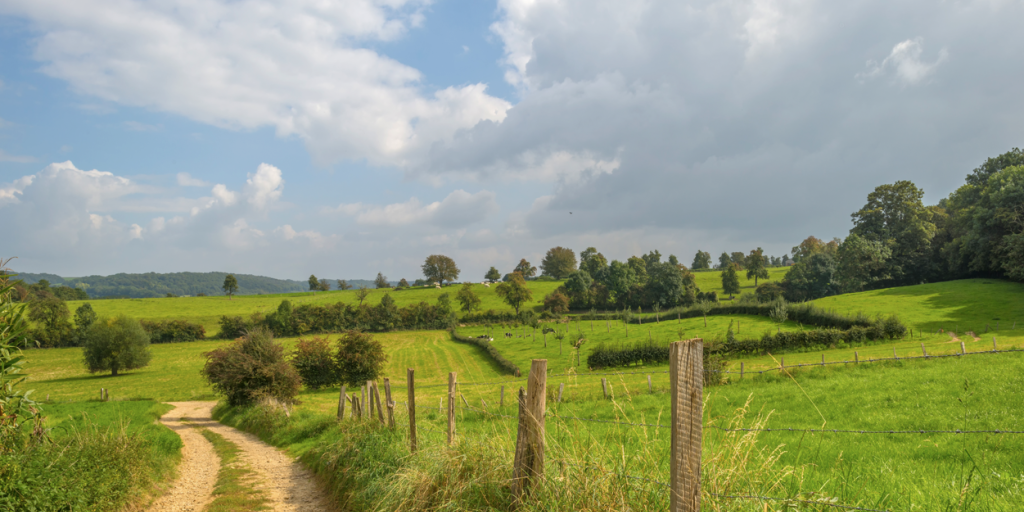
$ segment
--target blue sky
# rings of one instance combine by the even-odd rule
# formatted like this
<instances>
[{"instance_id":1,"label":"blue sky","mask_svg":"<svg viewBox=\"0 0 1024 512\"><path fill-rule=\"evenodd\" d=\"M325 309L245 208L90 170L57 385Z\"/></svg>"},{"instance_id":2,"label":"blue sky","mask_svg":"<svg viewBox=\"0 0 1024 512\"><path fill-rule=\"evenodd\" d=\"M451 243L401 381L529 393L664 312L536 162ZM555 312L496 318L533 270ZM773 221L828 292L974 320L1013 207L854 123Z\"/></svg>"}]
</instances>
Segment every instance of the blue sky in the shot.
<instances>
[{"instance_id":1,"label":"blue sky","mask_svg":"<svg viewBox=\"0 0 1024 512\"><path fill-rule=\"evenodd\" d=\"M932 204L956 188L983 159L1022 144L1024 103L1018 91L1024 69L1018 56L1024 37L1013 23L1024 15L1021 2L861 2L851 5L792 0L661 2L355 0L343 3L201 0L190 2L0 0L0 209L5 217L0 233L17 269L71 276L122 272L231 271L301 279L312 273L347 278L417 278L424 257L437 252L455 257L467 279L480 279L490 265L508 272L522 256L537 263L550 246L596 247L611 260L657 249L689 263L697 249L717 253L761 248L778 256L807 236L842 237L871 188L900 179L914 180Z\"/></svg>"}]
</instances>

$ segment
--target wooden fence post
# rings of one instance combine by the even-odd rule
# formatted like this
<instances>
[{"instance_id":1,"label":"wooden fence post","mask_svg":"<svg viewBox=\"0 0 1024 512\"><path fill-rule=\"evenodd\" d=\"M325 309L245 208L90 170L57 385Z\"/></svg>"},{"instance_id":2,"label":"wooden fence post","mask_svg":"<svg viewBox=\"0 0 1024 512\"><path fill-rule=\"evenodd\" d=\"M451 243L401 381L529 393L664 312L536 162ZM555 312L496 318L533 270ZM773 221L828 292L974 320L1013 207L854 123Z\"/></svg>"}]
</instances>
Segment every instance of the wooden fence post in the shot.
<instances>
[{"instance_id":1,"label":"wooden fence post","mask_svg":"<svg viewBox=\"0 0 1024 512\"><path fill-rule=\"evenodd\" d=\"M923 355L923 357L928 358L928 353L927 355L926 349L923 343L921 343L921 347Z\"/></svg>"},{"instance_id":2,"label":"wooden fence post","mask_svg":"<svg viewBox=\"0 0 1024 512\"><path fill-rule=\"evenodd\" d=\"M366 390L366 386L360 386L360 395L358 403L359 409L359 418L362 419L363 415L363 409L365 408L366 400L365 402Z\"/></svg>"},{"instance_id":3,"label":"wooden fence post","mask_svg":"<svg viewBox=\"0 0 1024 512\"><path fill-rule=\"evenodd\" d=\"M416 412L414 384L414 369L408 368L407 371L408 408L408 412L410 425L410 443L411 453L415 453L417 448L417 437L415 416Z\"/></svg>"},{"instance_id":4,"label":"wooden fence post","mask_svg":"<svg viewBox=\"0 0 1024 512\"><path fill-rule=\"evenodd\" d=\"M367 419L372 419L374 412L374 403L373 394L374 382L370 380L366 380L366 389L367 393L366 397L367 411Z\"/></svg>"},{"instance_id":5,"label":"wooden fence post","mask_svg":"<svg viewBox=\"0 0 1024 512\"><path fill-rule=\"evenodd\" d=\"M519 425L514 462L512 489L515 500L520 503L528 496L533 482L544 476L544 455L546 392L546 360L533 360L529 375L526 394L520 387L519 398Z\"/></svg>"},{"instance_id":6,"label":"wooden fence post","mask_svg":"<svg viewBox=\"0 0 1024 512\"><path fill-rule=\"evenodd\" d=\"M825 355L823 352L821 355L821 365L824 366L825 366Z\"/></svg>"},{"instance_id":7,"label":"wooden fence post","mask_svg":"<svg viewBox=\"0 0 1024 512\"><path fill-rule=\"evenodd\" d=\"M744 377L744 362L741 362L740 371L740 379L742 380Z\"/></svg>"},{"instance_id":8,"label":"wooden fence post","mask_svg":"<svg viewBox=\"0 0 1024 512\"><path fill-rule=\"evenodd\" d=\"M101 401L101 403L104 399L104 389L101 387L99 391L99 401Z\"/></svg>"},{"instance_id":9,"label":"wooden fence post","mask_svg":"<svg viewBox=\"0 0 1024 512\"><path fill-rule=\"evenodd\" d=\"M670 376L671 410L672 415L670 461L670 512L699 512L701 491L700 473L702 438L703 343L700 338L675 342L670 345Z\"/></svg>"},{"instance_id":10,"label":"wooden fence post","mask_svg":"<svg viewBox=\"0 0 1024 512\"><path fill-rule=\"evenodd\" d=\"M386 425L386 421L384 415L383 408L381 403L379 390L377 385L374 380L373 387L373 391L374 399L378 417L378 419L382 425Z\"/></svg>"},{"instance_id":11,"label":"wooden fence post","mask_svg":"<svg viewBox=\"0 0 1024 512\"><path fill-rule=\"evenodd\" d=\"M448 379L448 399L447 418L448 422L447 435L447 441L450 446L452 444L456 435L455 426L455 407L456 372L450 372Z\"/></svg>"},{"instance_id":12,"label":"wooden fence post","mask_svg":"<svg viewBox=\"0 0 1024 512\"><path fill-rule=\"evenodd\" d=\"M500 392L500 396L499 407L503 407L504 398L505 386L503 385L502 384Z\"/></svg>"},{"instance_id":13,"label":"wooden fence post","mask_svg":"<svg viewBox=\"0 0 1024 512\"><path fill-rule=\"evenodd\" d=\"M857 351L855 351L855 364L859 364L859 356Z\"/></svg>"},{"instance_id":14,"label":"wooden fence post","mask_svg":"<svg viewBox=\"0 0 1024 512\"><path fill-rule=\"evenodd\" d=\"M960 344L961 351L961 355L965 355L965 346L963 341L961 341Z\"/></svg>"},{"instance_id":15,"label":"wooden fence post","mask_svg":"<svg viewBox=\"0 0 1024 512\"><path fill-rule=\"evenodd\" d=\"M557 402L559 403L563 400L562 399L565 383L563 382L564 383L560 383L559 389Z\"/></svg>"},{"instance_id":16,"label":"wooden fence post","mask_svg":"<svg viewBox=\"0 0 1024 512\"><path fill-rule=\"evenodd\" d=\"M993 351L998 351L996 337L994 337L992 338L993 344Z\"/></svg>"},{"instance_id":17,"label":"wooden fence post","mask_svg":"<svg viewBox=\"0 0 1024 512\"><path fill-rule=\"evenodd\" d=\"M608 397L607 381L606 378L602 377L601 382L603 393L604 399L607 399Z\"/></svg>"},{"instance_id":18,"label":"wooden fence post","mask_svg":"<svg viewBox=\"0 0 1024 512\"><path fill-rule=\"evenodd\" d=\"M386 405L388 410L387 417L387 423L390 428L395 428L394 414L394 410L395 404L392 398L390 383L389 377L384 379L385 395Z\"/></svg>"},{"instance_id":19,"label":"wooden fence post","mask_svg":"<svg viewBox=\"0 0 1024 512\"><path fill-rule=\"evenodd\" d=\"M653 393L653 388L652 384L651 377L650 375L647 375L647 380L649 389L649 393Z\"/></svg>"},{"instance_id":20,"label":"wooden fence post","mask_svg":"<svg viewBox=\"0 0 1024 512\"><path fill-rule=\"evenodd\" d=\"M340 390L338 406L337 415L338 420L342 420L344 416L345 403L346 399L346 387L343 383Z\"/></svg>"}]
</instances>

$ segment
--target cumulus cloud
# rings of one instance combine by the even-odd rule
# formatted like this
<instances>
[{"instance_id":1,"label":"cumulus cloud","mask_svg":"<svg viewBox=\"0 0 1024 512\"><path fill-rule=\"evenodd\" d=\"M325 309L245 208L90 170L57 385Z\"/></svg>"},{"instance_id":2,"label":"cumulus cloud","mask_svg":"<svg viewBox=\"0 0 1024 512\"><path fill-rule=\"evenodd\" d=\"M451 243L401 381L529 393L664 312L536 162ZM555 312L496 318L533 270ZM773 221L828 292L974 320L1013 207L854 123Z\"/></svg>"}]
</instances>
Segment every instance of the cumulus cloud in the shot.
<instances>
[{"instance_id":1,"label":"cumulus cloud","mask_svg":"<svg viewBox=\"0 0 1024 512\"><path fill-rule=\"evenodd\" d=\"M263 209L280 198L283 188L284 182L280 169L265 163L261 163L255 174L249 174L244 191L247 197L248 202L258 209Z\"/></svg>"},{"instance_id":2,"label":"cumulus cloud","mask_svg":"<svg viewBox=\"0 0 1024 512\"><path fill-rule=\"evenodd\" d=\"M472 194L460 189L452 192L444 200L424 204L414 197L405 202L379 206L365 205L361 203L345 204L339 205L334 211L355 217L357 224L368 226L394 226L427 225L445 228L460 228L480 221L498 210L495 193L488 191L482 191Z\"/></svg>"},{"instance_id":3,"label":"cumulus cloud","mask_svg":"<svg viewBox=\"0 0 1024 512\"><path fill-rule=\"evenodd\" d=\"M487 94L482 83L448 87L429 95L420 91L421 73L365 47L374 43L394 40L421 22L426 0L359 0L344 2L254 0L245 2L202 0L194 2L150 2L111 0L83 0L70 5L58 0L16 0L0 5L0 12L29 18L41 34L35 46L35 58L44 63L43 72L70 83L76 91L119 104L141 106L179 114L198 121L232 129L274 127L280 136L301 136L318 163L327 163L347 158L366 159L377 164L400 165L420 152L483 120L501 121L510 104ZM135 122L128 127L150 129Z\"/></svg>"}]
</instances>

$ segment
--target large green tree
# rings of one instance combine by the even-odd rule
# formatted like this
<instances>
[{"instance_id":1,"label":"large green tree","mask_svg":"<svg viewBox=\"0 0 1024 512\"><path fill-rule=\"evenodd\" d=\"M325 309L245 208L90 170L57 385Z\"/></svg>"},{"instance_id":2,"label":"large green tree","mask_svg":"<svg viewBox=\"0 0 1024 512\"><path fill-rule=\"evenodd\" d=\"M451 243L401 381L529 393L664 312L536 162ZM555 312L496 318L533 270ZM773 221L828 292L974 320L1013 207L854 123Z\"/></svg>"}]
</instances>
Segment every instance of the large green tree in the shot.
<instances>
[{"instance_id":1,"label":"large green tree","mask_svg":"<svg viewBox=\"0 0 1024 512\"><path fill-rule=\"evenodd\" d=\"M509 306L513 307L517 315L520 313L520 309L525 303L529 302L533 299L532 292L526 285L524 277L519 272L513 272L509 280L499 284L496 288L496 292Z\"/></svg>"},{"instance_id":2,"label":"large green tree","mask_svg":"<svg viewBox=\"0 0 1024 512\"><path fill-rule=\"evenodd\" d=\"M756 250L752 250L745 258L745 266L747 279L755 279L755 287L757 286L759 278L764 279L769 279L769 273L767 269L768 262L762 250L759 246Z\"/></svg>"},{"instance_id":3,"label":"large green tree","mask_svg":"<svg viewBox=\"0 0 1024 512\"><path fill-rule=\"evenodd\" d=\"M467 313L471 313L479 309L482 300L476 295L472 288L472 283L465 283L456 295L456 300L460 302L462 311Z\"/></svg>"},{"instance_id":4,"label":"large green tree","mask_svg":"<svg viewBox=\"0 0 1024 512\"><path fill-rule=\"evenodd\" d=\"M694 258L691 268L694 270L710 269L712 262L711 255L707 252L698 250Z\"/></svg>"},{"instance_id":5,"label":"large green tree","mask_svg":"<svg viewBox=\"0 0 1024 512\"><path fill-rule=\"evenodd\" d=\"M802 260L794 265L785 276L783 282L787 299L794 302L809 300L836 294L840 289L838 278L838 263L835 256L828 252L820 252Z\"/></svg>"},{"instance_id":6,"label":"large green tree","mask_svg":"<svg viewBox=\"0 0 1024 512\"><path fill-rule=\"evenodd\" d=\"M391 288L389 283L386 276L385 277L380 271L374 281L376 289Z\"/></svg>"},{"instance_id":7,"label":"large green tree","mask_svg":"<svg viewBox=\"0 0 1024 512\"><path fill-rule=\"evenodd\" d=\"M445 281L452 282L459 277L460 270L452 258L444 255L436 254L427 257L424 263L421 267L424 275L428 281L435 282L443 285Z\"/></svg>"},{"instance_id":8,"label":"large green tree","mask_svg":"<svg viewBox=\"0 0 1024 512\"><path fill-rule=\"evenodd\" d=\"M599 252L593 247L589 247L581 252L579 268L586 271L592 278L599 280L603 279L604 272L606 272L608 266L608 262L604 255Z\"/></svg>"},{"instance_id":9,"label":"large green tree","mask_svg":"<svg viewBox=\"0 0 1024 512\"><path fill-rule=\"evenodd\" d=\"M728 252L723 252L720 256L718 262L718 269L724 270L728 268L732 263L732 259Z\"/></svg>"},{"instance_id":10,"label":"large green tree","mask_svg":"<svg viewBox=\"0 0 1024 512\"><path fill-rule=\"evenodd\" d=\"M723 292L729 294L731 299L734 295L740 293L740 284L737 269L737 265L730 263L721 274L721 277Z\"/></svg>"},{"instance_id":11,"label":"large green tree","mask_svg":"<svg viewBox=\"0 0 1024 512\"><path fill-rule=\"evenodd\" d=\"M861 209L851 215L854 225L851 234L856 234L866 240L883 244L893 252L885 266L885 271L889 278L881 284L888 286L916 284L926 278L932 239L937 229L932 221L933 213L921 203L924 192L910 181L902 180L895 183L878 186L868 195L867 202Z\"/></svg>"},{"instance_id":12,"label":"large green tree","mask_svg":"<svg viewBox=\"0 0 1024 512\"><path fill-rule=\"evenodd\" d=\"M518 272L523 275L524 278L534 277L537 273L537 267L532 266L532 264L524 258L517 264L513 272Z\"/></svg>"},{"instance_id":13,"label":"large green tree","mask_svg":"<svg viewBox=\"0 0 1024 512\"><path fill-rule=\"evenodd\" d=\"M83 348L85 362L89 372L110 371L112 376L117 376L120 371L141 368L147 366L151 359L149 347L150 337L138 321L125 315L121 315L113 318L100 319L93 323L88 330Z\"/></svg>"},{"instance_id":14,"label":"large green tree","mask_svg":"<svg viewBox=\"0 0 1024 512\"><path fill-rule=\"evenodd\" d=\"M320 284L319 279L315 275L311 274L307 281L310 291L315 291L319 290Z\"/></svg>"},{"instance_id":15,"label":"large green tree","mask_svg":"<svg viewBox=\"0 0 1024 512\"><path fill-rule=\"evenodd\" d=\"M492 266L485 275L484 278L492 283L497 281L501 279L501 274L496 268Z\"/></svg>"},{"instance_id":16,"label":"large green tree","mask_svg":"<svg viewBox=\"0 0 1024 512\"><path fill-rule=\"evenodd\" d=\"M884 272L886 262L891 255L891 250L882 241L869 241L856 234L850 234L839 247L837 254L838 262L838 280L843 292L856 292L875 287L875 283L887 280L887 276Z\"/></svg>"},{"instance_id":17,"label":"large green tree","mask_svg":"<svg viewBox=\"0 0 1024 512\"><path fill-rule=\"evenodd\" d=\"M572 272L577 269L577 261L574 253L571 249L558 246L548 250L540 265L543 275L551 276L556 279L561 279L566 277Z\"/></svg>"}]
</instances>

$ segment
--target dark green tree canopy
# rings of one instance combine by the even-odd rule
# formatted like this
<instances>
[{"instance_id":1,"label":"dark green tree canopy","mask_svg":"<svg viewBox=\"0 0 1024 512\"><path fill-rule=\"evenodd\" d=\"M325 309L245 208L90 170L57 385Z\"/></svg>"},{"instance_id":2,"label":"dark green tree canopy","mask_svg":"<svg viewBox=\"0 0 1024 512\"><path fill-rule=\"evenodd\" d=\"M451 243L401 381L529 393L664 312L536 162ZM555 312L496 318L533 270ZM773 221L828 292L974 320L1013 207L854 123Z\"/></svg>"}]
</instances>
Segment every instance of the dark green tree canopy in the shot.
<instances>
[{"instance_id":1,"label":"dark green tree canopy","mask_svg":"<svg viewBox=\"0 0 1024 512\"><path fill-rule=\"evenodd\" d=\"M496 288L496 293L519 314L522 306L527 303L533 300L532 292L526 285L524 277L519 272L513 272L510 278L507 282L500 283Z\"/></svg>"},{"instance_id":2,"label":"dark green tree canopy","mask_svg":"<svg viewBox=\"0 0 1024 512\"><path fill-rule=\"evenodd\" d=\"M315 275L311 274L311 275L308 279L309 291L315 291L319 290L319 279Z\"/></svg>"},{"instance_id":3,"label":"dark green tree canopy","mask_svg":"<svg viewBox=\"0 0 1024 512\"><path fill-rule=\"evenodd\" d=\"M924 192L909 181L899 181L890 185L881 185L868 195L867 203L859 210L851 214L854 224L851 234L856 234L868 241L882 243L893 252L886 266L886 272L890 278L884 284L891 286L920 283L926 277L932 239L937 229L932 221L933 213L921 203Z\"/></svg>"},{"instance_id":4,"label":"dark green tree canopy","mask_svg":"<svg viewBox=\"0 0 1024 512\"><path fill-rule=\"evenodd\" d=\"M691 267L694 271L695 270L711 269L712 260L710 254L707 252L698 250L694 257Z\"/></svg>"},{"instance_id":5,"label":"dark green tree canopy","mask_svg":"<svg viewBox=\"0 0 1024 512\"><path fill-rule=\"evenodd\" d=\"M237 280L234 275L228 274L225 278L222 288L226 294L230 297L235 294L238 290L238 284Z\"/></svg>"},{"instance_id":6,"label":"dark green tree canopy","mask_svg":"<svg viewBox=\"0 0 1024 512\"><path fill-rule=\"evenodd\" d=\"M390 286L386 276L379 272L376 277L374 282L377 289L389 288Z\"/></svg>"},{"instance_id":7,"label":"dark green tree canopy","mask_svg":"<svg viewBox=\"0 0 1024 512\"><path fill-rule=\"evenodd\" d=\"M729 294L730 297L740 293L741 289L737 269L737 265L730 263L722 273L721 277L723 292Z\"/></svg>"},{"instance_id":8,"label":"dark green tree canopy","mask_svg":"<svg viewBox=\"0 0 1024 512\"><path fill-rule=\"evenodd\" d=\"M534 277L537 273L537 268L524 258L518 263L513 272L518 272L522 274L524 278Z\"/></svg>"},{"instance_id":9,"label":"dark green tree canopy","mask_svg":"<svg viewBox=\"0 0 1024 512\"><path fill-rule=\"evenodd\" d=\"M501 279L501 274L496 268L492 266L484 276L485 280L489 281L493 283Z\"/></svg>"},{"instance_id":10,"label":"dark green tree canopy","mask_svg":"<svg viewBox=\"0 0 1024 512\"><path fill-rule=\"evenodd\" d=\"M421 268L428 281L434 282L443 285L445 281L452 282L458 278L460 271L454 261L450 257L442 255L429 255L426 259Z\"/></svg>"},{"instance_id":11,"label":"dark green tree canopy","mask_svg":"<svg viewBox=\"0 0 1024 512\"><path fill-rule=\"evenodd\" d=\"M472 283L465 283L460 289L456 296L456 300L461 304L461 310L467 313L471 313L479 309L481 300L475 293L472 288L473 287Z\"/></svg>"},{"instance_id":12,"label":"dark green tree canopy","mask_svg":"<svg viewBox=\"0 0 1024 512\"><path fill-rule=\"evenodd\" d=\"M577 261L574 252L570 249L559 246L548 250L540 266L544 275L550 276L556 279L562 279L566 277L573 271L577 269Z\"/></svg>"},{"instance_id":13,"label":"dark green tree canopy","mask_svg":"<svg viewBox=\"0 0 1024 512\"><path fill-rule=\"evenodd\" d=\"M728 268L732 264L732 260L730 256L727 252L723 252L719 258L718 264L718 268L723 270Z\"/></svg>"},{"instance_id":14,"label":"dark green tree canopy","mask_svg":"<svg viewBox=\"0 0 1024 512\"><path fill-rule=\"evenodd\" d=\"M140 368L148 365L151 358L149 347L150 338L138 320L121 315L116 317L100 319L94 322L87 331L84 346L84 359L89 372L110 371L112 376L117 376L120 371Z\"/></svg>"},{"instance_id":15,"label":"dark green tree canopy","mask_svg":"<svg viewBox=\"0 0 1024 512\"><path fill-rule=\"evenodd\" d=\"M759 246L756 250L752 250L749 255L745 258L745 267L747 271L747 279L754 278L756 288L759 278L764 279L769 279L769 273L767 269L768 262L762 250Z\"/></svg>"}]
</instances>

